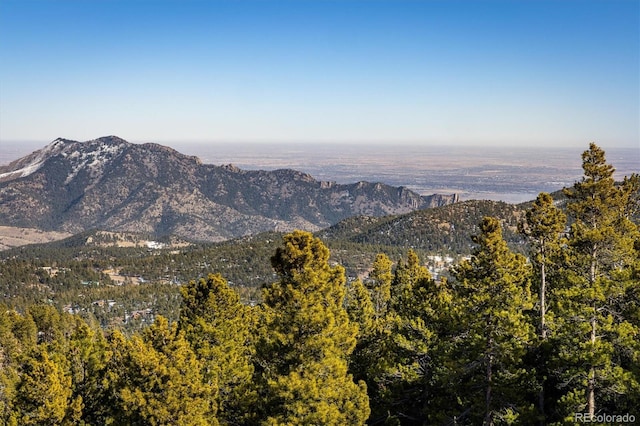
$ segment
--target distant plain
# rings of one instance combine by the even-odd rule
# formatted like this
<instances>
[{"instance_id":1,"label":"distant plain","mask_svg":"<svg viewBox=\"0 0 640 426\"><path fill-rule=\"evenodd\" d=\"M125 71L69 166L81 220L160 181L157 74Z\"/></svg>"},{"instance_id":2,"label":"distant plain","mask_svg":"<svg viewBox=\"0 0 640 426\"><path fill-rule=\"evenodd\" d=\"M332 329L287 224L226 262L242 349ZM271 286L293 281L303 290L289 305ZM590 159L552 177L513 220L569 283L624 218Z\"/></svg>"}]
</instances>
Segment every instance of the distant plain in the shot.
<instances>
[{"instance_id":1,"label":"distant plain","mask_svg":"<svg viewBox=\"0 0 640 426\"><path fill-rule=\"evenodd\" d=\"M200 145L176 144L172 146L185 154L197 155L203 162L217 165L232 164L242 169L266 169L291 168L308 173L318 180L345 183L361 181L380 182L396 186L405 186L423 195L438 193L458 193L461 200L484 199L516 203L533 200L540 191L552 192L571 185L582 177L582 152L589 147L586 143L584 148L531 148L509 147L446 146L336 144L312 145L221 144ZM616 168L615 178L620 179L633 173L640 173L640 146L637 150L618 148L606 150L608 162Z\"/></svg>"},{"instance_id":2,"label":"distant plain","mask_svg":"<svg viewBox=\"0 0 640 426\"><path fill-rule=\"evenodd\" d=\"M552 192L571 185L582 177L581 154L588 146L577 148L541 148L413 145L322 144L212 143L177 143L163 143L184 154L197 156L205 163L218 165L231 164L246 170L291 168L307 173L318 180L348 183L360 181L381 182L396 186L404 186L423 195L438 193L458 193L461 200L484 199L518 203L534 199L540 191ZM615 167L617 179L640 172L640 149L603 147L607 155L607 161ZM0 144L0 164L3 165L42 147L47 143L4 143Z\"/></svg>"}]
</instances>

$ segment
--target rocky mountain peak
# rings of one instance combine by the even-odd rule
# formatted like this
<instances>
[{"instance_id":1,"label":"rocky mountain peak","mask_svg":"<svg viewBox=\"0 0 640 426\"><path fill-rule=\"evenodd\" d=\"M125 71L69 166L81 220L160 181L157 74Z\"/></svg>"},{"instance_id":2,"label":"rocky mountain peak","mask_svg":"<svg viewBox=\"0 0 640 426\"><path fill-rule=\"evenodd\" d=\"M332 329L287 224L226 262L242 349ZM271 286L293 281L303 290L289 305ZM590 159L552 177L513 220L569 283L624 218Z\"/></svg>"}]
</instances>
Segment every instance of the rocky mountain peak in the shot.
<instances>
[{"instance_id":1,"label":"rocky mountain peak","mask_svg":"<svg viewBox=\"0 0 640 426\"><path fill-rule=\"evenodd\" d=\"M59 156L65 158L73 170L66 182L71 180L76 173L87 166L95 168L100 164L110 160L116 155L132 144L116 136L108 136L85 142L80 142L63 138L58 138L42 148L5 166L0 166L0 182L5 182L26 177L37 172L46 164Z\"/></svg>"},{"instance_id":2,"label":"rocky mountain peak","mask_svg":"<svg viewBox=\"0 0 640 426\"><path fill-rule=\"evenodd\" d=\"M38 171L45 163L49 159L61 153L72 141L59 138L42 148L5 166L0 166L0 182L4 182L26 177Z\"/></svg>"},{"instance_id":3,"label":"rocky mountain peak","mask_svg":"<svg viewBox=\"0 0 640 426\"><path fill-rule=\"evenodd\" d=\"M106 136L95 139L95 142L98 142L107 145L123 145L121 144L129 145L130 143L123 139L119 137L112 135L108 136Z\"/></svg>"},{"instance_id":4,"label":"rocky mountain peak","mask_svg":"<svg viewBox=\"0 0 640 426\"><path fill-rule=\"evenodd\" d=\"M284 169L272 171L245 171L232 166L219 166L203 164L195 157L184 155L168 147L156 144L132 144L116 136L107 136L85 142L80 142L59 138L43 148L0 169L0 224L70 232L98 229L109 231L142 232L155 236L175 235L188 240L215 241L264 231L302 229L314 231L351 216L361 214L373 215L398 214L453 202L453 197L422 196L407 189L365 182L350 185L321 183L305 172Z\"/></svg>"}]
</instances>

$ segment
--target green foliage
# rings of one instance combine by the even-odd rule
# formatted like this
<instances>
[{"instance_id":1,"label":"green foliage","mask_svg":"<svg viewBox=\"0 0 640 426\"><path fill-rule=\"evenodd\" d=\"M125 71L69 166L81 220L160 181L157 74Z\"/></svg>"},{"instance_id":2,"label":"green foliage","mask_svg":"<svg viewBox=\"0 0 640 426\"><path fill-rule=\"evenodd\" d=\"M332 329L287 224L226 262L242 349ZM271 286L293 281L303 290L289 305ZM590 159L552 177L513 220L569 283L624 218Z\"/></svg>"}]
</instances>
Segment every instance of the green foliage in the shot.
<instances>
[{"instance_id":1,"label":"green foliage","mask_svg":"<svg viewBox=\"0 0 640 426\"><path fill-rule=\"evenodd\" d=\"M640 329L633 319L624 315L634 288L638 285L631 272L639 257L634 245L640 235L636 224L631 221L632 212L637 210L637 199L633 195L637 189L637 175L625 180L622 185L616 186L613 177L613 167L606 163L604 151L592 143L582 156L584 177L571 188L565 191L568 198L567 209L573 221L568 239L568 248L564 262L564 283L555 292L557 317L556 340L556 358L561 393L557 416L562 418L580 410L592 414L599 410L609 410L616 407L638 407L640 400L638 375L633 360L638 358Z\"/></svg>"},{"instance_id":2,"label":"green foliage","mask_svg":"<svg viewBox=\"0 0 640 426\"><path fill-rule=\"evenodd\" d=\"M13 404L14 410L10 417L11 420L15 420L18 424L31 425L53 425L60 424L65 417L69 408L71 396L71 377L65 373L61 366L51 359L44 348L39 347L22 361L19 372L20 381L16 389L15 399Z\"/></svg>"},{"instance_id":3,"label":"green foliage","mask_svg":"<svg viewBox=\"0 0 640 426\"><path fill-rule=\"evenodd\" d=\"M385 367L380 369L381 363L377 362L378 373L373 379L379 392L379 396L382 402L381 406L388 414L389 418L402 417L412 424L420 424L416 420L422 418L426 399L425 386L431 377L431 353L436 337L437 318L445 312L435 307L440 301L438 287L415 251L409 249L406 261L400 261L396 266L390 288L390 299L384 322L379 328L379 338L386 339L382 346L387 351L378 355L386 355Z\"/></svg>"},{"instance_id":4,"label":"green foliage","mask_svg":"<svg viewBox=\"0 0 640 426\"><path fill-rule=\"evenodd\" d=\"M256 403L251 381L254 369L252 362L254 347L251 334L254 329L253 312L248 306L241 304L238 294L230 288L222 276L210 274L207 278L194 281L181 288L183 300L180 316L179 326L202 364L202 375L207 383L217 384L218 390L216 401L218 408L218 418L221 424L235 424L251 421L252 406Z\"/></svg>"},{"instance_id":5,"label":"green foliage","mask_svg":"<svg viewBox=\"0 0 640 426\"><path fill-rule=\"evenodd\" d=\"M361 280L357 279L348 285L344 303L348 314L350 322L358 324L358 333L357 340L360 341L363 335L372 330L377 319L378 314L375 309L367 288L363 284Z\"/></svg>"},{"instance_id":6,"label":"green foliage","mask_svg":"<svg viewBox=\"0 0 640 426\"><path fill-rule=\"evenodd\" d=\"M359 327L356 346L350 358L349 369L357 380L363 380L367 385L369 398L372 411L371 418L376 419L382 416L387 416L387 404L385 399L386 387L383 382L387 373L392 366L393 334L395 328L390 316L391 283L393 276L391 271L392 263L386 255L378 254L365 285L358 279L349 285L346 301L346 305L351 321L357 323Z\"/></svg>"},{"instance_id":7,"label":"green foliage","mask_svg":"<svg viewBox=\"0 0 640 426\"><path fill-rule=\"evenodd\" d=\"M393 278L392 269L392 262L385 254L378 254L372 266L372 270L366 283L366 287L370 292L376 319L384 317L388 310L391 297L391 286Z\"/></svg>"},{"instance_id":8,"label":"green foliage","mask_svg":"<svg viewBox=\"0 0 640 426\"><path fill-rule=\"evenodd\" d=\"M548 330L546 322L547 306L547 292L548 276L557 271L548 269L558 265L562 242L561 234L565 228L567 218L563 211L554 205L554 201L549 193L540 193L526 214L526 221L520 226L521 232L530 240L530 258L535 268L534 276L539 292L538 308L540 315L540 320L538 328L542 339L546 339ZM556 272L556 280L558 279Z\"/></svg>"},{"instance_id":9,"label":"green foliage","mask_svg":"<svg viewBox=\"0 0 640 426\"><path fill-rule=\"evenodd\" d=\"M535 366L536 384L538 392L537 415L543 422L547 415L547 405L553 406L555 401L547 401L550 395L554 394L549 377L553 375L553 367L550 361L550 345L548 341L549 331L554 326L549 324L553 320L555 312L549 310L549 296L561 286L562 277L560 273L562 256L562 248L566 243L566 239L561 236L565 229L567 218L565 213L555 205L553 197L546 193L540 193L526 213L525 220L520 226L520 231L527 237L530 244L530 257L533 267L533 283L537 288L539 297L536 306L538 313L538 319L535 323L540 337L538 344L531 347L528 357Z\"/></svg>"},{"instance_id":10,"label":"green foliage","mask_svg":"<svg viewBox=\"0 0 640 426\"><path fill-rule=\"evenodd\" d=\"M505 223L505 237L514 251L523 245L523 239L517 232L517 224L521 220L524 209L520 206L499 202L484 200L470 200L436 208L418 210L404 215L375 218L365 217L356 217L348 219L320 233L331 245L336 240L345 240L362 245L374 245L378 247L395 247L410 248L444 254L465 255L470 253L474 247L468 237L478 232L478 224L484 216L501 217Z\"/></svg>"},{"instance_id":11,"label":"green foliage","mask_svg":"<svg viewBox=\"0 0 640 426\"><path fill-rule=\"evenodd\" d=\"M194 246L178 250L91 248L67 242L54 247L37 246L5 252L0 260L0 288L5 296L0 307L0 424L168 425L383 424L405 425L444 424L571 424L575 412L630 413L638 417L640 404L640 234L637 223L640 210L640 178L636 174L616 184L602 150L593 143L583 155L584 178L565 192L566 201L542 192L533 203L518 207L473 201L440 209L384 218L354 218L322 233L332 248L307 232L298 231L285 235L279 248L272 233L219 244ZM421 258L429 253L430 244L470 256L434 279ZM127 278L121 285L112 280L114 270ZM538 300L530 294L530 286L539 294Z\"/></svg>"},{"instance_id":12,"label":"green foliage","mask_svg":"<svg viewBox=\"0 0 640 426\"><path fill-rule=\"evenodd\" d=\"M202 366L181 332L178 332L176 324L170 326L165 318L158 316L154 324L144 331L143 335L136 335L127 340L120 332L116 331L111 335L109 341L111 354L107 367L107 373L103 383L108 393L106 402L110 410L104 419L106 424L191 425L217 425L216 407L211 398L216 390L215 384L205 383L201 374Z\"/></svg>"},{"instance_id":13,"label":"green foliage","mask_svg":"<svg viewBox=\"0 0 640 426\"><path fill-rule=\"evenodd\" d=\"M481 233L472 239L478 245L470 260L462 262L455 270L459 328L465 332L456 339L455 360L456 382L465 384L457 393L462 407L472 423L495 424L503 415L523 412L528 408L521 396L526 395L527 372L523 364L523 358L533 336L533 328L526 312L534 307L530 291L530 267L523 256L511 252L502 238L500 221L487 216L480 225Z\"/></svg>"},{"instance_id":14,"label":"green foliage","mask_svg":"<svg viewBox=\"0 0 640 426\"><path fill-rule=\"evenodd\" d=\"M100 330L77 317L61 314L49 306L34 306L23 316L13 311L5 311L3 322L11 332L0 336L0 347L9 349L2 374L5 385L6 396L12 396L4 407L8 409L2 417L8 422L15 421L19 424L58 424L62 422L77 423L81 420L83 407L87 412L91 407L92 397L98 386L98 375L104 364L104 341Z\"/></svg>"},{"instance_id":15,"label":"green foliage","mask_svg":"<svg viewBox=\"0 0 640 426\"><path fill-rule=\"evenodd\" d=\"M343 267L329 265L329 251L320 240L306 232L296 231L284 237L284 247L278 248L272 259L272 264L280 280L264 288L264 314L258 354L260 367L258 379L262 385L261 392L266 401L263 422L267 424L324 424L328 425L363 424L369 415L369 408L365 383L356 384L347 372L347 358L356 345L357 325L351 323L343 304L345 292L345 280Z\"/></svg>"}]
</instances>

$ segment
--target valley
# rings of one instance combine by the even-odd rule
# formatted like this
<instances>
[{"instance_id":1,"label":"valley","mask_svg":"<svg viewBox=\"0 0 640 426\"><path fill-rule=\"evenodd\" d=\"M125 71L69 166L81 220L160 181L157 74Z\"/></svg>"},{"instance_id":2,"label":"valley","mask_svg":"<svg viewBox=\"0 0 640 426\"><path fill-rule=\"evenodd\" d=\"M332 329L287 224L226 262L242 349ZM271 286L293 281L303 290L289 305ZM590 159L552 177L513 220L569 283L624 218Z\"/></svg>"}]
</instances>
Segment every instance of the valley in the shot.
<instances>
[{"instance_id":1,"label":"valley","mask_svg":"<svg viewBox=\"0 0 640 426\"><path fill-rule=\"evenodd\" d=\"M44 243L63 239L72 235L70 233L51 231L45 231L34 228L25 228L6 226L0 226L0 251L14 247L32 244Z\"/></svg>"},{"instance_id":2,"label":"valley","mask_svg":"<svg viewBox=\"0 0 640 426\"><path fill-rule=\"evenodd\" d=\"M276 279L269 261L285 234L281 232L268 232L216 243L187 243L176 238L152 242L142 234L89 231L57 241L0 251L0 293L5 294L4 303L18 309L24 309L34 303L48 303L63 311L96 317L104 328L120 328L131 331L147 325L150 318L147 314L130 319L130 313L148 311L176 321L181 299L179 289L190 281L205 277L210 273L218 273L225 277L244 303L254 305L261 301L260 288ZM367 278L377 254L384 253L395 262L405 258L409 249L415 250L434 277L448 275L447 268L472 252L474 246L469 236L479 231L477 225L484 215L501 217L505 225L505 239L514 251L522 252L526 244L517 231L517 223L523 216L524 208L501 202L473 200L404 214L376 218L363 216L349 218L316 233L331 249L331 262L345 267L348 282ZM62 272L51 274L52 268Z\"/></svg>"}]
</instances>

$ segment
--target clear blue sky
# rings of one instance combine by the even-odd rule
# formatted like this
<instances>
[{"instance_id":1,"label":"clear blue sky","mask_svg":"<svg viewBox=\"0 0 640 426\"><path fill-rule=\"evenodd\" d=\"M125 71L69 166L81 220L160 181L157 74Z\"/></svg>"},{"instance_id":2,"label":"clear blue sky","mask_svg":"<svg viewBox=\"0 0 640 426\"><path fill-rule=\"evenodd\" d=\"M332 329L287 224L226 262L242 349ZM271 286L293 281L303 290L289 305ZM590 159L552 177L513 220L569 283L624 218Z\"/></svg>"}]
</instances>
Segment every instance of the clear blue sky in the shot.
<instances>
[{"instance_id":1,"label":"clear blue sky","mask_svg":"<svg viewBox=\"0 0 640 426\"><path fill-rule=\"evenodd\" d=\"M640 0L567 1L327 0L268 1L140 0L0 0L0 141L51 140L59 136L83 141L112 133L134 142L209 141L396 142L550 146L585 146L590 140L605 146L639 146L640 96Z\"/></svg>"}]
</instances>

